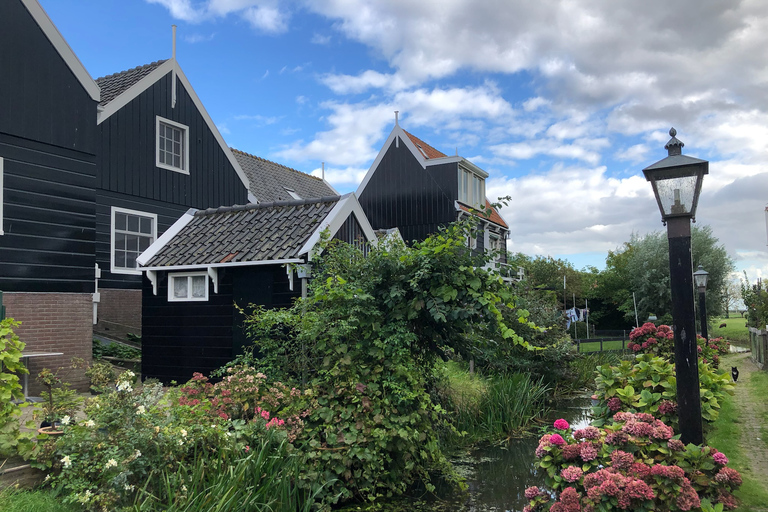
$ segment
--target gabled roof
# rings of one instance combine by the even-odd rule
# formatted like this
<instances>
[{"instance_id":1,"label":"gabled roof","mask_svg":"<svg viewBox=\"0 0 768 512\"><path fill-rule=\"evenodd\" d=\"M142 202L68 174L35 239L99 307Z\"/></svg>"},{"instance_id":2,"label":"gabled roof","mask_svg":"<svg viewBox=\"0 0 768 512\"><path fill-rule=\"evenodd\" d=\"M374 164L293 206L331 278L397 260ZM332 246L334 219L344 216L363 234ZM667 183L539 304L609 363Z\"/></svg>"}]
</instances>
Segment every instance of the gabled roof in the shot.
<instances>
[{"instance_id":1,"label":"gabled roof","mask_svg":"<svg viewBox=\"0 0 768 512\"><path fill-rule=\"evenodd\" d=\"M97 84L101 90L101 100L100 104L104 106L144 78L167 60L159 60L148 64L140 66L124 71L95 79Z\"/></svg>"},{"instance_id":2,"label":"gabled roof","mask_svg":"<svg viewBox=\"0 0 768 512\"><path fill-rule=\"evenodd\" d=\"M167 270L189 268L222 267L274 263L286 263L303 261L320 238L321 233L326 227L334 234L351 213L355 214L369 241L376 243L375 235L370 227L354 194L303 200L283 201L199 210L190 209L137 259L143 270Z\"/></svg>"},{"instance_id":3,"label":"gabled roof","mask_svg":"<svg viewBox=\"0 0 768 512\"><path fill-rule=\"evenodd\" d=\"M221 134L175 59L171 58L163 61L158 61L118 73L106 76L99 79L106 87L110 98L103 103L102 108L97 114L97 124L100 124L117 112L169 73L173 73L189 95L214 137L246 188L250 191L249 180L225 142Z\"/></svg>"},{"instance_id":4,"label":"gabled roof","mask_svg":"<svg viewBox=\"0 0 768 512\"><path fill-rule=\"evenodd\" d=\"M339 195L328 183L321 179L286 166L231 148L233 154L248 178L250 183L250 192L258 202L270 202L288 200L294 199L287 191L291 190L302 199Z\"/></svg>"},{"instance_id":5,"label":"gabled roof","mask_svg":"<svg viewBox=\"0 0 768 512\"><path fill-rule=\"evenodd\" d=\"M433 165L441 165L447 163L458 163L476 173L484 178L488 178L488 173L468 160L460 156L448 156L433 147L419 138L403 129L396 123L394 127L360 185L356 191L357 197L361 196L364 190L387 151L393 142L399 144L401 140L424 168ZM491 216L487 220L508 229L508 226L496 209L492 207L486 197L486 207L492 210ZM461 209L469 213L480 214L468 207L459 203Z\"/></svg>"},{"instance_id":6,"label":"gabled roof","mask_svg":"<svg viewBox=\"0 0 768 512\"><path fill-rule=\"evenodd\" d=\"M77 79L91 98L99 103L100 100L100 92L99 88L76 55L51 20L37 0L21 0L23 4Z\"/></svg>"}]
</instances>

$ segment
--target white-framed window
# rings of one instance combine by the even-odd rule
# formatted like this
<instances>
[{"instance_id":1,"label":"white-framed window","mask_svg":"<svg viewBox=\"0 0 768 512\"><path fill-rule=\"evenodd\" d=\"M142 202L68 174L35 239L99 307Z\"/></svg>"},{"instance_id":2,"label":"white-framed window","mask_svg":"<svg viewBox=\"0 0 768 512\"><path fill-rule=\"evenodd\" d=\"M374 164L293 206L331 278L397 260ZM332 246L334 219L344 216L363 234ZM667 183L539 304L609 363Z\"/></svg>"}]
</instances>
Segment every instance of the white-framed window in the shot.
<instances>
[{"instance_id":1,"label":"white-framed window","mask_svg":"<svg viewBox=\"0 0 768 512\"><path fill-rule=\"evenodd\" d=\"M188 162L189 152L189 128L182 124L157 116L156 117L156 163L157 167L182 173L189 174L189 166Z\"/></svg>"},{"instance_id":2,"label":"white-framed window","mask_svg":"<svg viewBox=\"0 0 768 512\"><path fill-rule=\"evenodd\" d=\"M113 206L111 210L111 272L116 273L140 275L141 271L137 269L136 258L156 240L157 222L157 214L126 209Z\"/></svg>"},{"instance_id":3,"label":"white-framed window","mask_svg":"<svg viewBox=\"0 0 768 512\"><path fill-rule=\"evenodd\" d=\"M459 167L458 172L458 188L459 192L458 197L459 201L473 207L478 208L485 205L485 182L483 178L465 168Z\"/></svg>"},{"instance_id":4,"label":"white-framed window","mask_svg":"<svg viewBox=\"0 0 768 512\"><path fill-rule=\"evenodd\" d=\"M209 296L208 291L208 272L194 272L192 273L173 273L169 274L168 292L168 301L207 301Z\"/></svg>"}]
</instances>

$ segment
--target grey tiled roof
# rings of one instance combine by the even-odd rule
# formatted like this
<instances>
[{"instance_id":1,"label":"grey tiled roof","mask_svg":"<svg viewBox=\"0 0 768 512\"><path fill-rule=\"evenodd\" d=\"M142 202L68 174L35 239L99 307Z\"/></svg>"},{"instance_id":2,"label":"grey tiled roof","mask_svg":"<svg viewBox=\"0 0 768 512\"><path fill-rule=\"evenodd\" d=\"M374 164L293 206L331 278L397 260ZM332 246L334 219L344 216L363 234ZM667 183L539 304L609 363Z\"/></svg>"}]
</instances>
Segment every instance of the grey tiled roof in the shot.
<instances>
[{"instance_id":1,"label":"grey tiled roof","mask_svg":"<svg viewBox=\"0 0 768 512\"><path fill-rule=\"evenodd\" d=\"M286 188L292 189L302 199L316 198L334 195L337 194L321 179L271 161L234 149L230 148L238 162L250 181L250 191L259 202L268 202L286 200L293 200L292 196L287 192Z\"/></svg>"},{"instance_id":2,"label":"grey tiled roof","mask_svg":"<svg viewBox=\"0 0 768 512\"><path fill-rule=\"evenodd\" d=\"M101 90L101 105L106 105L129 88L138 82L161 65L167 61L165 59L110 75L95 79L97 84Z\"/></svg>"},{"instance_id":3,"label":"grey tiled roof","mask_svg":"<svg viewBox=\"0 0 768 512\"><path fill-rule=\"evenodd\" d=\"M207 265L219 263L274 260L298 257L298 252L320 223L330 212L339 200L339 195L310 200L298 200L215 208L196 211L190 222L143 266L150 267L189 265Z\"/></svg>"}]
</instances>

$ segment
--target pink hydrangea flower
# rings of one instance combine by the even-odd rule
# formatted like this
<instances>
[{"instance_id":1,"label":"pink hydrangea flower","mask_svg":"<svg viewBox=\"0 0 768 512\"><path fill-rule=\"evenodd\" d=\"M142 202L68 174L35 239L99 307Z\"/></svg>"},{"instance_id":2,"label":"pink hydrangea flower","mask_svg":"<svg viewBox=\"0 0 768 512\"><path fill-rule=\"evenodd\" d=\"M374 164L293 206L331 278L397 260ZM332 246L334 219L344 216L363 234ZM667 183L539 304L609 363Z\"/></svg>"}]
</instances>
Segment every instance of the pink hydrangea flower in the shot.
<instances>
[{"instance_id":1,"label":"pink hydrangea flower","mask_svg":"<svg viewBox=\"0 0 768 512\"><path fill-rule=\"evenodd\" d=\"M567 481L567 482L572 483L577 481L583 476L583 471L580 467L576 466L568 466L561 471L561 477Z\"/></svg>"},{"instance_id":2,"label":"pink hydrangea flower","mask_svg":"<svg viewBox=\"0 0 768 512\"><path fill-rule=\"evenodd\" d=\"M612 412L619 411L621 408L621 401L618 397L614 397L610 399L609 399L607 403L608 407Z\"/></svg>"},{"instance_id":3,"label":"pink hydrangea flower","mask_svg":"<svg viewBox=\"0 0 768 512\"><path fill-rule=\"evenodd\" d=\"M561 430L567 430L570 426L568 422L564 419L559 419L554 422L554 428Z\"/></svg>"},{"instance_id":4,"label":"pink hydrangea flower","mask_svg":"<svg viewBox=\"0 0 768 512\"><path fill-rule=\"evenodd\" d=\"M581 450L581 446L578 444L572 444L562 447L562 454L563 458L567 461L575 460L580 456Z\"/></svg>"},{"instance_id":5,"label":"pink hydrangea flower","mask_svg":"<svg viewBox=\"0 0 768 512\"><path fill-rule=\"evenodd\" d=\"M684 450L685 447L683 443L678 439L670 439L667 444L668 448L673 451L680 451Z\"/></svg>"},{"instance_id":6,"label":"pink hydrangea flower","mask_svg":"<svg viewBox=\"0 0 768 512\"><path fill-rule=\"evenodd\" d=\"M526 487L525 494L526 499L531 500L538 496L540 492L539 488L536 486L532 486L527 488Z\"/></svg>"},{"instance_id":7,"label":"pink hydrangea flower","mask_svg":"<svg viewBox=\"0 0 768 512\"><path fill-rule=\"evenodd\" d=\"M580 439L595 440L600 438L600 431L597 427L589 426L583 429L578 429L572 433L575 439Z\"/></svg>"},{"instance_id":8,"label":"pink hydrangea flower","mask_svg":"<svg viewBox=\"0 0 768 512\"><path fill-rule=\"evenodd\" d=\"M611 455L612 467L619 470L624 470L629 469L634 462L634 458L632 454L625 452L621 450L615 450Z\"/></svg>"},{"instance_id":9,"label":"pink hydrangea flower","mask_svg":"<svg viewBox=\"0 0 768 512\"><path fill-rule=\"evenodd\" d=\"M597 456L597 450L595 446L591 443L581 443L581 449L580 453L582 460L587 461L594 460Z\"/></svg>"},{"instance_id":10,"label":"pink hydrangea flower","mask_svg":"<svg viewBox=\"0 0 768 512\"><path fill-rule=\"evenodd\" d=\"M713 458L715 462L716 463L720 465L724 465L728 463L728 459L724 454L720 452L717 452L713 454Z\"/></svg>"},{"instance_id":11,"label":"pink hydrangea flower","mask_svg":"<svg viewBox=\"0 0 768 512\"><path fill-rule=\"evenodd\" d=\"M549 444L557 446L561 446L566 444L566 442L560 434L552 434L549 440Z\"/></svg>"}]
</instances>

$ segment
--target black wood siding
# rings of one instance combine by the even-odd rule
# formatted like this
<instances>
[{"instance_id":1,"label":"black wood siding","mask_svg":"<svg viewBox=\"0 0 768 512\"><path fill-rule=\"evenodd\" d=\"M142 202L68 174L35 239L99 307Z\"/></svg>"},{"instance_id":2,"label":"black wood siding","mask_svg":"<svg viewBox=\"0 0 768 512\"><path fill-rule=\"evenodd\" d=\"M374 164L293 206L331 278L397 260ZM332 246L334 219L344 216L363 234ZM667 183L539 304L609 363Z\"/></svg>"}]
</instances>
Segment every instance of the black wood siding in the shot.
<instances>
[{"instance_id":1,"label":"black wood siding","mask_svg":"<svg viewBox=\"0 0 768 512\"><path fill-rule=\"evenodd\" d=\"M158 215L158 237L190 207L201 209L247 203L247 190L181 82L177 81L177 102L175 108L171 108L171 72L99 125L99 154L97 158L97 241L96 254L102 273L101 288L141 288L141 276L111 273L111 205ZM156 115L189 126L189 175L156 167Z\"/></svg>"},{"instance_id":2,"label":"black wood siding","mask_svg":"<svg viewBox=\"0 0 768 512\"><path fill-rule=\"evenodd\" d=\"M1 0L0 5L0 132L59 147L72 149L91 155L95 154L96 114L96 105L23 5L20 0Z\"/></svg>"},{"instance_id":3,"label":"black wood siding","mask_svg":"<svg viewBox=\"0 0 768 512\"><path fill-rule=\"evenodd\" d=\"M367 255L369 247L370 247L368 241L356 216L353 211L348 217L336 233L333 238L347 243L353 245L362 251Z\"/></svg>"},{"instance_id":4,"label":"black wood siding","mask_svg":"<svg viewBox=\"0 0 768 512\"><path fill-rule=\"evenodd\" d=\"M398 227L405 241L422 240L442 226L456 220L457 215L454 204L458 196L458 165L454 163L431 166L424 169L401 140L399 149L393 141L364 190L359 201L374 230Z\"/></svg>"},{"instance_id":5,"label":"black wood siding","mask_svg":"<svg viewBox=\"0 0 768 512\"><path fill-rule=\"evenodd\" d=\"M5 234L0 237L0 289L5 291L86 293L94 290L94 254L96 105L23 5L19 0L2 0L0 4L0 157L4 161L3 227Z\"/></svg>"},{"instance_id":6,"label":"black wood siding","mask_svg":"<svg viewBox=\"0 0 768 512\"><path fill-rule=\"evenodd\" d=\"M94 196L95 168L93 156L57 147L0 134L0 157L4 159L3 222L4 235L0 236L0 291L51 292L94 292L94 217L95 205Z\"/></svg>"},{"instance_id":7,"label":"black wood siding","mask_svg":"<svg viewBox=\"0 0 768 512\"><path fill-rule=\"evenodd\" d=\"M219 269L219 294L213 293L213 285L209 282L209 302L171 302L167 301L168 272L158 272L158 294L153 296L151 283L145 277L143 286L142 367L143 376L156 378L167 384L172 380L184 382L191 378L193 373L198 371L206 375L228 362L249 342L242 326L243 316L233 307L236 302L241 308L253 304L268 307L285 307L291 305L294 298L300 295L300 281L295 279L295 291L290 291L285 267L274 265Z\"/></svg>"}]
</instances>

